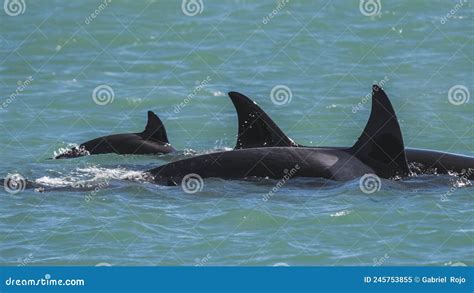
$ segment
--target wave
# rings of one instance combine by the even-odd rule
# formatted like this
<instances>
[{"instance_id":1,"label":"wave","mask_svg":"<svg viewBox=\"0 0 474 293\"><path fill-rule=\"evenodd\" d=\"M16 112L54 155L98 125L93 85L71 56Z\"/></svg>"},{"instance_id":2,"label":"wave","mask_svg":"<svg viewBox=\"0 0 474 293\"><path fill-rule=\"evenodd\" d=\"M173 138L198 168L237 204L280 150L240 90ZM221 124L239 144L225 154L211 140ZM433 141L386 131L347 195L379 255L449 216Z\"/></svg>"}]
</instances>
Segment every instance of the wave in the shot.
<instances>
[{"instance_id":1,"label":"wave","mask_svg":"<svg viewBox=\"0 0 474 293\"><path fill-rule=\"evenodd\" d=\"M71 173L63 176L57 177L44 176L34 180L34 184L50 188L72 187L73 188L87 188L85 189L93 188L97 186L103 186L106 182L108 186L111 180L125 180L139 182L150 182L150 176L148 173L141 171L130 170L123 168L107 168L96 166L88 166L74 169Z\"/></svg>"}]
</instances>

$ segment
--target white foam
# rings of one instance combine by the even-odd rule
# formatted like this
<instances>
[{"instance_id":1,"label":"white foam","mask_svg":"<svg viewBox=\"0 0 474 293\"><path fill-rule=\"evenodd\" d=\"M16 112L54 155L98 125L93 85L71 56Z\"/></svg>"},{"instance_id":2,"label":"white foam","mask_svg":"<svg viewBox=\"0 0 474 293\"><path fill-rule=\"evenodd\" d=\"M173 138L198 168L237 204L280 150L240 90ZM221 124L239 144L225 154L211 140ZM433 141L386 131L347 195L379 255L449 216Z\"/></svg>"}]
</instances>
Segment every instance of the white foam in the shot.
<instances>
[{"instance_id":1,"label":"white foam","mask_svg":"<svg viewBox=\"0 0 474 293\"><path fill-rule=\"evenodd\" d=\"M452 184L454 188L458 188L471 187L472 185L471 181L469 179L462 177L458 177L460 178L456 178Z\"/></svg>"},{"instance_id":2,"label":"white foam","mask_svg":"<svg viewBox=\"0 0 474 293\"><path fill-rule=\"evenodd\" d=\"M343 210L335 213L330 214L331 217L336 217L345 216L351 213L351 211L347 210Z\"/></svg>"},{"instance_id":3,"label":"white foam","mask_svg":"<svg viewBox=\"0 0 474 293\"><path fill-rule=\"evenodd\" d=\"M48 186L60 187L71 186L72 184L73 183L69 181L64 178L52 178L48 176L44 176L35 180L35 183Z\"/></svg>"},{"instance_id":4,"label":"white foam","mask_svg":"<svg viewBox=\"0 0 474 293\"><path fill-rule=\"evenodd\" d=\"M107 182L111 180L124 180L143 181L147 181L149 175L145 172L123 169L125 168L105 168L94 166L89 166L85 167L77 168L68 175L60 177L56 177L44 176L35 180L36 183L51 187L61 187L88 188L93 187L104 182Z\"/></svg>"},{"instance_id":5,"label":"white foam","mask_svg":"<svg viewBox=\"0 0 474 293\"><path fill-rule=\"evenodd\" d=\"M443 265L448 266L458 267L463 266L468 266L465 263L461 262L454 262L450 261L446 263Z\"/></svg>"},{"instance_id":6,"label":"white foam","mask_svg":"<svg viewBox=\"0 0 474 293\"><path fill-rule=\"evenodd\" d=\"M53 158L58 158L59 156L68 155L71 157L78 156L90 155L90 153L79 145L75 143L68 143L65 147L61 147L56 151L53 152Z\"/></svg>"},{"instance_id":7,"label":"white foam","mask_svg":"<svg viewBox=\"0 0 474 293\"><path fill-rule=\"evenodd\" d=\"M289 267L290 265L284 262L279 262L272 265L275 267Z\"/></svg>"},{"instance_id":8,"label":"white foam","mask_svg":"<svg viewBox=\"0 0 474 293\"><path fill-rule=\"evenodd\" d=\"M141 181L145 180L147 176L145 172L139 171L128 170L123 168L103 168L95 166L88 166L90 167L78 168L75 170L94 176L92 180L109 179L114 179L125 180L123 179Z\"/></svg>"},{"instance_id":9,"label":"white foam","mask_svg":"<svg viewBox=\"0 0 474 293\"><path fill-rule=\"evenodd\" d=\"M213 96L217 97L218 96L225 96L225 93L221 91L211 91L213 95Z\"/></svg>"}]
</instances>

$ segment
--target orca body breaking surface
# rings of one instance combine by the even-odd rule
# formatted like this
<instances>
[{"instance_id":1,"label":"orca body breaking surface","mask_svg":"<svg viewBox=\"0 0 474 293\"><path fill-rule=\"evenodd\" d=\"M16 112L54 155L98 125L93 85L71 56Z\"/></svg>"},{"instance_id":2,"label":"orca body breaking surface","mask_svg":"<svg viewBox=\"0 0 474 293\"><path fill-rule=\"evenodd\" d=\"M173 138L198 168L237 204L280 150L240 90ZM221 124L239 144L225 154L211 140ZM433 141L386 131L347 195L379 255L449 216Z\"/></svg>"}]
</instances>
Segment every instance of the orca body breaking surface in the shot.
<instances>
[{"instance_id":1,"label":"orca body breaking surface","mask_svg":"<svg viewBox=\"0 0 474 293\"><path fill-rule=\"evenodd\" d=\"M93 154L104 154L108 153L125 154L164 154L174 152L175 150L169 143L165 127L159 117L151 111L148 111L148 121L144 131L139 133L118 134L100 137L83 143L77 147L55 156L55 159L70 158Z\"/></svg>"},{"instance_id":2,"label":"orca body breaking surface","mask_svg":"<svg viewBox=\"0 0 474 293\"><path fill-rule=\"evenodd\" d=\"M232 92L228 94L236 106L239 118L239 134L235 150L202 155L170 163L148 171L154 178L157 183L172 185L178 184L186 174L196 174L204 178L212 177L228 179L243 179L249 177L258 177L279 179L284 177L290 169L297 169L291 177L318 177L341 181L351 180L369 173L373 173L383 178L390 178L398 176L407 176L409 172L401 131L393 108L385 92L378 86L374 84L372 95L372 111L368 122L362 134L353 147L347 148L315 148L299 146L286 136L270 118L252 101L239 93ZM250 107L240 107L246 103L240 103L246 99L251 102Z\"/></svg>"},{"instance_id":3,"label":"orca body breaking surface","mask_svg":"<svg viewBox=\"0 0 474 293\"><path fill-rule=\"evenodd\" d=\"M236 149L251 147L262 147L277 146L313 148L317 149L322 147L316 147L304 146L296 143L284 133L268 115L252 100L244 95L232 91L229 95L237 111L239 123L239 131ZM455 173L468 179L474 180L474 157L432 150L409 148L404 148L405 155L411 171L417 175L426 174L446 174ZM338 149L342 150L346 147L323 147L321 148ZM390 144L391 142L382 139L382 143ZM258 141L258 137L266 137L266 139ZM240 141L251 141L252 144L243 143ZM380 117L373 117L373 119L380 119Z\"/></svg>"}]
</instances>

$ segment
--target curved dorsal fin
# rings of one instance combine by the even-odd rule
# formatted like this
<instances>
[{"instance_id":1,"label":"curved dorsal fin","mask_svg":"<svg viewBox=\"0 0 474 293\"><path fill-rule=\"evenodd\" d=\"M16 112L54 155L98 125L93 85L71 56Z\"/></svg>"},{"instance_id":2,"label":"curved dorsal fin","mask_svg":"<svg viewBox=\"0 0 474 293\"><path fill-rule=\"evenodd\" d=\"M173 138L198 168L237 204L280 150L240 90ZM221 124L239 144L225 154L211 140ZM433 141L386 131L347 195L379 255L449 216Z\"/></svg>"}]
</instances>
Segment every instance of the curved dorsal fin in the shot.
<instances>
[{"instance_id":1,"label":"curved dorsal fin","mask_svg":"<svg viewBox=\"0 0 474 293\"><path fill-rule=\"evenodd\" d=\"M144 131L141 133L144 139L147 140L155 141L165 143L169 143L167 136L166 130L162 122L156 114L151 111L148 111L148 121Z\"/></svg>"},{"instance_id":2,"label":"curved dorsal fin","mask_svg":"<svg viewBox=\"0 0 474 293\"><path fill-rule=\"evenodd\" d=\"M352 154L368 165L373 168L376 174L384 178L389 178L397 175L404 176L408 175L409 171L405 151L403 139L399 124L394 110L385 92L378 85L373 85L372 98L372 108L369 120L362 134L356 143L350 150Z\"/></svg>"},{"instance_id":3,"label":"curved dorsal fin","mask_svg":"<svg viewBox=\"0 0 474 293\"><path fill-rule=\"evenodd\" d=\"M237 142L235 149L263 147L272 147L276 146L293 147L298 146L293 140L286 136L283 132L261 108L253 101L244 95L237 92L228 92L229 95L237 111L239 125Z\"/></svg>"}]
</instances>

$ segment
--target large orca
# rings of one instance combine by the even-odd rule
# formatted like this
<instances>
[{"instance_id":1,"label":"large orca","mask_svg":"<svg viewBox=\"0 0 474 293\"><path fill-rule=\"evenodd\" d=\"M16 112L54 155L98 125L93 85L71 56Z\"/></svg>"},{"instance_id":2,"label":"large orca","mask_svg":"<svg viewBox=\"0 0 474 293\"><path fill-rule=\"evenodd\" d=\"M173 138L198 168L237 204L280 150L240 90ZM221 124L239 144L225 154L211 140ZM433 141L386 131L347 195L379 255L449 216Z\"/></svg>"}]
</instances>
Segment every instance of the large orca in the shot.
<instances>
[{"instance_id":1,"label":"large orca","mask_svg":"<svg viewBox=\"0 0 474 293\"><path fill-rule=\"evenodd\" d=\"M148 171L158 184L177 185L187 174L196 174L203 178L212 177L228 179L241 179L249 177L256 177L280 179L288 175L289 170L296 170L290 173L292 177L319 177L341 181L345 181L357 178L369 173L373 173L383 178L403 177L409 175L409 170L402 136L398 121L392 106L385 92L378 86L374 84L372 94L372 109L369 120L362 134L354 145L348 148L315 148L299 146L286 136L270 118L260 109L260 113L247 109L239 112L239 135L236 150L206 154L173 162ZM230 92L231 98L238 109L242 109L239 104L244 100L239 93ZM249 118L264 122L257 124L251 124Z\"/></svg>"},{"instance_id":2,"label":"large orca","mask_svg":"<svg viewBox=\"0 0 474 293\"><path fill-rule=\"evenodd\" d=\"M235 92L230 92L229 96L235 107L238 115L238 121L239 125L237 143L234 149L240 149L254 147L269 147L273 146L300 147L310 147L300 145L296 143L283 132L276 124L254 101L242 94ZM474 157L431 150L407 148L405 148L406 157L410 167L411 172L418 175L427 173L444 174L455 173L460 176L464 176L470 180L474 180ZM324 147L332 149L346 149L343 147ZM371 116L371 119L380 119L381 117ZM383 143L391 143L388 141L383 141Z\"/></svg>"},{"instance_id":3,"label":"large orca","mask_svg":"<svg viewBox=\"0 0 474 293\"><path fill-rule=\"evenodd\" d=\"M100 137L83 143L76 147L61 153L53 158L58 159L69 158L92 154L103 154L107 153L128 154L165 154L175 151L168 141L166 130L162 122L156 114L151 111L148 111L148 120L144 131L139 133L118 134Z\"/></svg>"}]
</instances>

